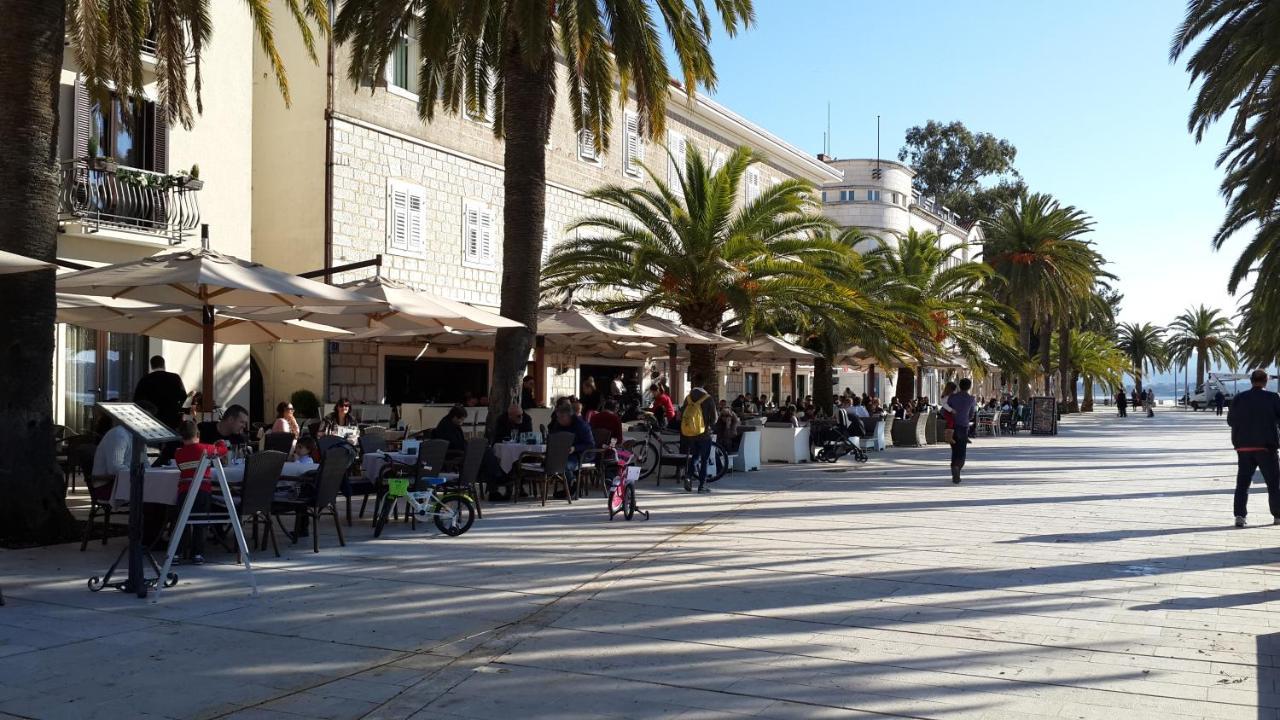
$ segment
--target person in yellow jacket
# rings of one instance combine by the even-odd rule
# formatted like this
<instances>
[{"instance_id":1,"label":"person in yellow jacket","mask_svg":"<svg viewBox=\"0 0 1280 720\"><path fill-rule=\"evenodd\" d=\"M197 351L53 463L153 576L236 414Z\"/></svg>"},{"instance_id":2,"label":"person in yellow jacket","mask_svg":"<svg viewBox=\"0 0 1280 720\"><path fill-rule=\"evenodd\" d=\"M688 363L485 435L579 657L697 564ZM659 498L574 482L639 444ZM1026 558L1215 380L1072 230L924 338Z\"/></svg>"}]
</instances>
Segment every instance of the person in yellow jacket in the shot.
<instances>
[{"instance_id":1,"label":"person in yellow jacket","mask_svg":"<svg viewBox=\"0 0 1280 720\"><path fill-rule=\"evenodd\" d=\"M718 412L714 398L705 390L696 386L690 392L682 405L680 426L682 441L689 456L684 482L686 492L692 491L692 478L696 466L698 474L698 493L709 493L710 489L706 482L712 442L712 429L716 421Z\"/></svg>"}]
</instances>

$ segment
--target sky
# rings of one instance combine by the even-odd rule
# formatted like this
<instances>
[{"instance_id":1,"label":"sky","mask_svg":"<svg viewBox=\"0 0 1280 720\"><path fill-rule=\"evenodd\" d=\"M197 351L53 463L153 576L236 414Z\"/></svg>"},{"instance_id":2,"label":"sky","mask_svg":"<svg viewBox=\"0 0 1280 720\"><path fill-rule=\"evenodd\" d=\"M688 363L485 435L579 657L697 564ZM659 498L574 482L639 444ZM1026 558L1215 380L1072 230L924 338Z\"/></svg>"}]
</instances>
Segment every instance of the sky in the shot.
<instances>
[{"instance_id":1,"label":"sky","mask_svg":"<svg viewBox=\"0 0 1280 720\"><path fill-rule=\"evenodd\" d=\"M1178 0L1042 0L966 0L957 3L938 0L756 0L757 25L734 38L716 37L712 46L719 82L712 97L808 152L821 152L831 102L832 154L839 158L876 157L876 116L881 115L881 157L896 159L907 128L932 120L962 122L970 129L1009 139L1018 149L1016 165L1032 191L1048 193L1087 212L1096 222L1092 236L1124 294L1120 320L1166 324L1187 307L1202 303L1234 312L1237 301L1225 291L1232 260L1247 238L1239 235L1215 252L1209 242L1226 208L1218 189L1222 173L1213 165L1226 135L1218 126L1198 146L1186 128L1193 95L1183 65L1168 62L1168 45L1186 4Z\"/></svg>"}]
</instances>

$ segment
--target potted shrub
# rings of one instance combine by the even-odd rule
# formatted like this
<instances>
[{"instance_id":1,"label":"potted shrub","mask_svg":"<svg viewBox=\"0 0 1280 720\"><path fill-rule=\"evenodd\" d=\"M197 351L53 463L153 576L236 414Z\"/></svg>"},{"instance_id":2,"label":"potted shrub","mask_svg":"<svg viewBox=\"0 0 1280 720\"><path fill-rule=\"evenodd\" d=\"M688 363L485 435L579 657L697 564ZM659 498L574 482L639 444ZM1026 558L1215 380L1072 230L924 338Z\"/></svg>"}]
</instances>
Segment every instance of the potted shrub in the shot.
<instances>
[{"instance_id":1,"label":"potted shrub","mask_svg":"<svg viewBox=\"0 0 1280 720\"><path fill-rule=\"evenodd\" d=\"M203 189L203 180L200 179L200 170L198 164L193 164L189 173L179 173L177 177L179 186L187 190L196 191Z\"/></svg>"},{"instance_id":2,"label":"potted shrub","mask_svg":"<svg viewBox=\"0 0 1280 720\"><path fill-rule=\"evenodd\" d=\"M85 158L87 166L92 170L110 173L114 173L119 165L114 158L108 156L98 157L99 144L97 138L91 136L87 142L87 157Z\"/></svg>"}]
</instances>

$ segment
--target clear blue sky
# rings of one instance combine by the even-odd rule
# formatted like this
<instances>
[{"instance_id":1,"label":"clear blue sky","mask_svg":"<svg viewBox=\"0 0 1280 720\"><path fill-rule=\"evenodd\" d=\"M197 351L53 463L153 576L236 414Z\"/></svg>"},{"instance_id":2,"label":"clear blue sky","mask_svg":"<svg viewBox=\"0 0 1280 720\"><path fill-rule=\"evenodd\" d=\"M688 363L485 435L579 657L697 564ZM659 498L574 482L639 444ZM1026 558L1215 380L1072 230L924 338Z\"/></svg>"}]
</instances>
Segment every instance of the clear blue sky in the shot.
<instances>
[{"instance_id":1,"label":"clear blue sky","mask_svg":"<svg viewBox=\"0 0 1280 720\"><path fill-rule=\"evenodd\" d=\"M1209 241L1225 209L1217 188L1222 173L1213 166L1225 135L1219 128L1198 146L1185 128L1192 95L1184 69L1167 62L1170 37L1181 19L1184 3L1176 0L1079 0L1075 2L998 0L872 2L868 0L756 0L758 26L736 38L717 37L713 47L719 78L716 99L807 151L821 151L829 99L832 113L832 153L837 157L874 157L876 114L881 116L882 156L896 158L906 128L931 120L964 122L971 130L990 132L1013 142L1018 149L1017 165L1032 190L1049 193L1088 212L1096 220L1094 238L1125 293L1121 319L1166 324L1183 308L1200 302L1234 311L1236 301L1225 292L1227 274L1243 236L1214 253Z\"/></svg>"}]
</instances>

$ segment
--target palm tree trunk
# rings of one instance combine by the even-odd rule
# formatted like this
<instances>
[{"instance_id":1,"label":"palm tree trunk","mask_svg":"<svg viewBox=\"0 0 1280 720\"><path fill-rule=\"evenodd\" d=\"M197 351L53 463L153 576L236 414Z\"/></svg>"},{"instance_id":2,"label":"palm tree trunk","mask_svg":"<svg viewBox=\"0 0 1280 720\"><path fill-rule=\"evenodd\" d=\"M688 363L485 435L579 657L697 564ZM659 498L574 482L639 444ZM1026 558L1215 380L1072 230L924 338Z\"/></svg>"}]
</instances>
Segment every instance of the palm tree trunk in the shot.
<instances>
[{"instance_id":1,"label":"palm tree trunk","mask_svg":"<svg viewBox=\"0 0 1280 720\"><path fill-rule=\"evenodd\" d=\"M1196 364L1197 388L1203 387L1205 377L1207 362L1207 351L1203 348L1197 348L1196 357Z\"/></svg>"},{"instance_id":2,"label":"palm tree trunk","mask_svg":"<svg viewBox=\"0 0 1280 720\"><path fill-rule=\"evenodd\" d=\"M0 230L0 249L51 262L55 258L59 184L57 161L58 91L64 40L64 3L0 0L0 95ZM8 276L0 286L0 304L9 310L0 316L0 378L4 379L0 393L0 537L46 542L65 539L75 525L65 503L65 490L54 460L52 421L52 361L54 349L54 273L50 269Z\"/></svg>"},{"instance_id":3,"label":"palm tree trunk","mask_svg":"<svg viewBox=\"0 0 1280 720\"><path fill-rule=\"evenodd\" d=\"M915 376L912 368L905 366L898 370L895 386L895 396L904 404L912 401L915 396Z\"/></svg>"},{"instance_id":4,"label":"palm tree trunk","mask_svg":"<svg viewBox=\"0 0 1280 720\"><path fill-rule=\"evenodd\" d=\"M1074 413L1079 411L1074 399L1074 391L1073 374L1070 362L1070 329L1065 319L1059 323L1059 339L1058 356L1060 402L1066 404L1066 412Z\"/></svg>"},{"instance_id":5,"label":"palm tree trunk","mask_svg":"<svg viewBox=\"0 0 1280 720\"><path fill-rule=\"evenodd\" d=\"M833 413L834 401L834 387L832 381L832 369L834 362L833 358L825 353L821 353L814 361L814 377L812 383L812 391L814 404L819 414L823 416L829 416Z\"/></svg>"},{"instance_id":6,"label":"palm tree trunk","mask_svg":"<svg viewBox=\"0 0 1280 720\"><path fill-rule=\"evenodd\" d=\"M1051 352L1051 336L1053 324L1051 317L1046 315L1041 322L1039 330L1039 349L1041 369L1044 374L1044 386L1046 395L1052 395Z\"/></svg>"},{"instance_id":7,"label":"palm tree trunk","mask_svg":"<svg viewBox=\"0 0 1280 720\"><path fill-rule=\"evenodd\" d=\"M546 145L554 97L554 59L550 52L545 53L540 68L530 69L520 55L522 49L513 31L504 50L504 166L503 269L500 309L503 316L525 324L527 328L499 329L495 337L494 363L488 416L490 429L513 400L517 401L536 330L539 299L540 262L544 227L546 188Z\"/></svg>"},{"instance_id":8,"label":"palm tree trunk","mask_svg":"<svg viewBox=\"0 0 1280 720\"><path fill-rule=\"evenodd\" d=\"M1083 393L1084 397L1081 401L1081 412L1092 412L1094 407L1093 392L1093 378L1089 375L1084 375L1083 380Z\"/></svg>"},{"instance_id":9,"label":"palm tree trunk","mask_svg":"<svg viewBox=\"0 0 1280 720\"><path fill-rule=\"evenodd\" d=\"M1029 359L1031 355L1032 325L1032 310L1029 302L1024 302L1019 312L1019 342L1024 358ZM1019 385L1017 393L1020 399L1024 403L1030 399L1030 390L1031 378L1026 375L1026 371L1019 372Z\"/></svg>"},{"instance_id":10,"label":"palm tree trunk","mask_svg":"<svg viewBox=\"0 0 1280 720\"><path fill-rule=\"evenodd\" d=\"M719 378L716 366L716 347L711 345L689 345L690 360L689 367L690 382L692 387L701 387L718 400L719 396Z\"/></svg>"}]
</instances>

